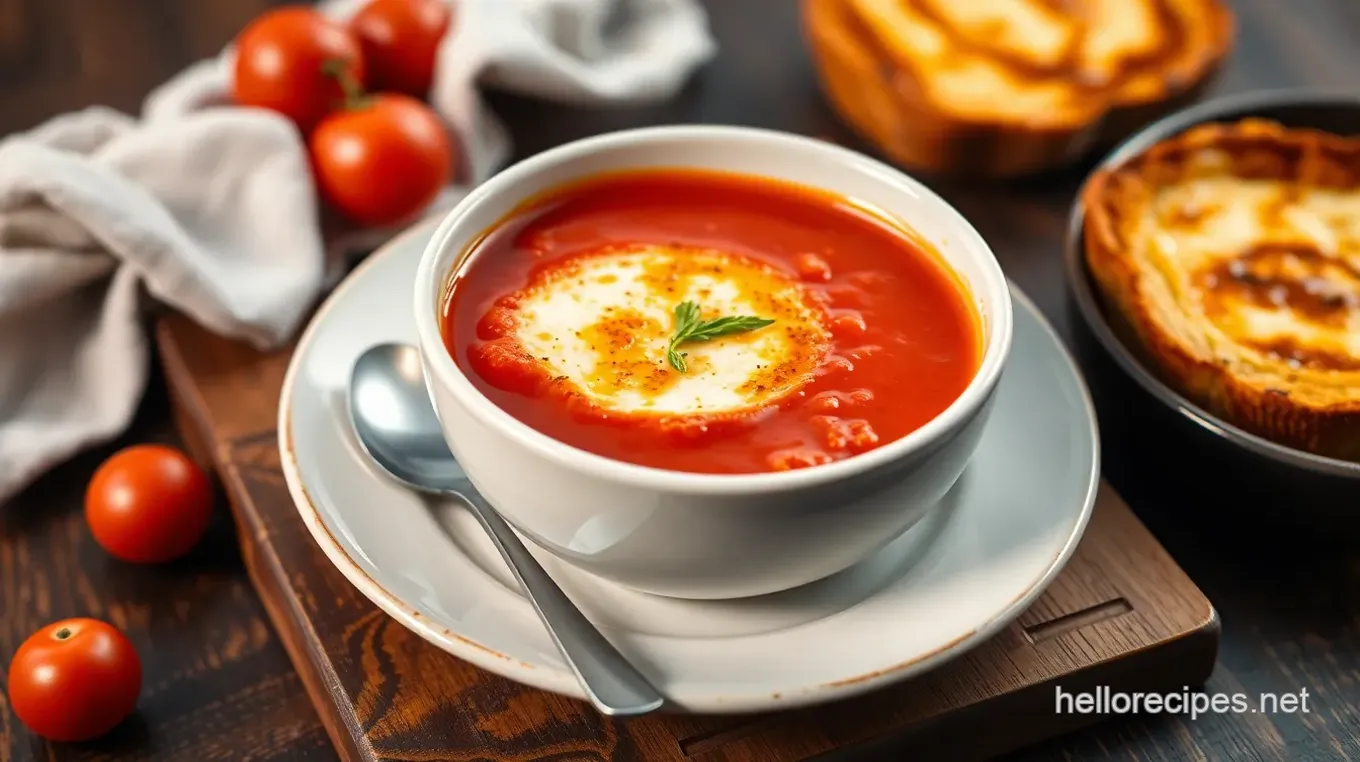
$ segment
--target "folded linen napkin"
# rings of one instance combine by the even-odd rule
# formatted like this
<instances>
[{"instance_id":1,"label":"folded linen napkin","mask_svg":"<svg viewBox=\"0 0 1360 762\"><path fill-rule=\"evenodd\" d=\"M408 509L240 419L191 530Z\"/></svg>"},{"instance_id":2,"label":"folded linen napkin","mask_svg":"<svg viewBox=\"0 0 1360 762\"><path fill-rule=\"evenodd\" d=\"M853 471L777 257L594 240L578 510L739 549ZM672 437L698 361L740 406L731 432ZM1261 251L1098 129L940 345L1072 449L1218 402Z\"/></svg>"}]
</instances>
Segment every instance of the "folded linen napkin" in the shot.
<instances>
[{"instance_id":1,"label":"folded linen napkin","mask_svg":"<svg viewBox=\"0 0 1360 762\"><path fill-rule=\"evenodd\" d=\"M190 67L147 97L140 120L99 106L55 118L41 127L0 141L0 505L52 465L123 432L142 397L148 375L144 309L147 296L181 311L212 331L269 349L290 340L325 285L327 256L370 248L396 231L323 231L303 140L287 120L265 111L229 105L231 48L218 57ZM441 46L430 103L445 120L465 156L464 176L425 212L439 214L499 168L511 152L507 132L479 98L478 85L490 85L544 99L577 104L637 104L671 97L715 50L698 0L448 0L455 4L454 22ZM337 18L347 18L364 0L334 0L319 7Z\"/></svg>"}]
</instances>

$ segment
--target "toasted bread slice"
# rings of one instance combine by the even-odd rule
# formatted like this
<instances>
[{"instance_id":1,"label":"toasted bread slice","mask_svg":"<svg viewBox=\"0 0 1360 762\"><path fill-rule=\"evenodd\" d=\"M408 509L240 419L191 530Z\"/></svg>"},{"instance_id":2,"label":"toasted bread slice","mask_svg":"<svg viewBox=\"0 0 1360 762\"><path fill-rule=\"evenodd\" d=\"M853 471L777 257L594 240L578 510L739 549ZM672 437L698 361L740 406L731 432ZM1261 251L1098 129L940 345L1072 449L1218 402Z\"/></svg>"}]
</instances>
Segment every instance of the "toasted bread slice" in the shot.
<instances>
[{"instance_id":1,"label":"toasted bread slice","mask_svg":"<svg viewBox=\"0 0 1360 762\"><path fill-rule=\"evenodd\" d=\"M1156 146L1119 167L1096 172L1083 189L1085 256L1096 283L1125 330L1171 385L1215 415L1266 438L1296 449L1347 460L1360 460L1360 140L1247 119L1239 123L1202 125Z\"/></svg>"},{"instance_id":2,"label":"toasted bread slice","mask_svg":"<svg viewBox=\"0 0 1360 762\"><path fill-rule=\"evenodd\" d=\"M805 0L805 24L823 87L832 105L850 125L899 163L929 171L997 176L1026 174L1066 164L1097 143L1115 139L1141 123L1194 97L1228 55L1234 36L1234 19L1220 0L1070 0L1064 4L1042 0Z\"/></svg>"}]
</instances>

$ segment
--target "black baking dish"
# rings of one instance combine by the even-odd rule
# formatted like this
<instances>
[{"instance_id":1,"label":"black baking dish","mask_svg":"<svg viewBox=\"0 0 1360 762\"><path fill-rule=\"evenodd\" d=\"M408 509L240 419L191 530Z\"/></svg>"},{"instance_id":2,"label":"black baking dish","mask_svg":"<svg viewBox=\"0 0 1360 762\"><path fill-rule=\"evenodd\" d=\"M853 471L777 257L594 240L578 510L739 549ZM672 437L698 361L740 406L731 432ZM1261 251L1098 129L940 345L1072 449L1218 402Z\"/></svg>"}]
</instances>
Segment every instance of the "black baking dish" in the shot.
<instances>
[{"instance_id":1,"label":"black baking dish","mask_svg":"<svg viewBox=\"0 0 1360 762\"><path fill-rule=\"evenodd\" d=\"M1084 212L1079 193L1068 220L1064 253L1074 347L1086 370L1100 412L1103 437L1109 449L1139 448L1139 458L1109 458L1106 463L1136 462L1142 472L1123 475L1128 480L1172 479L1190 489L1202 487L1204 499L1241 506L1263 507L1283 514L1316 516L1319 512L1348 517L1360 514L1360 464L1319 456L1286 447L1247 432L1199 407L1162 381L1149 364L1119 338L1106 319L1105 307L1086 266L1082 240ZM1148 126L1121 144L1100 164L1101 168L1119 164L1160 142L1202 123L1234 121L1250 117L1271 119L1289 127L1310 127L1342 135L1360 135L1360 93L1288 90L1251 93L1209 101L1175 113Z\"/></svg>"}]
</instances>

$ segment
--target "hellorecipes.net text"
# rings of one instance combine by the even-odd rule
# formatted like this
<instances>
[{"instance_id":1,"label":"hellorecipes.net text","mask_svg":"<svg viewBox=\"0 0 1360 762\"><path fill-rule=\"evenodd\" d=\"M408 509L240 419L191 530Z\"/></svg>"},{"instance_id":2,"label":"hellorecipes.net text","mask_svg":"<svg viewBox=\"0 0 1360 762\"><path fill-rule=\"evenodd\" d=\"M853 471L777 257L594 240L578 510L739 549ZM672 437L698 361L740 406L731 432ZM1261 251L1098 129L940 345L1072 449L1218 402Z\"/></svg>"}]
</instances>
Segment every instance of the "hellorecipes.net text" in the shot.
<instances>
[{"instance_id":1,"label":"hellorecipes.net text","mask_svg":"<svg viewBox=\"0 0 1360 762\"><path fill-rule=\"evenodd\" d=\"M1207 714L1305 714L1309 712L1309 694L1304 688L1295 693L1264 693L1256 695L1199 692L1185 686L1180 692L1152 693L1114 691L1107 686L1098 686L1089 691L1069 692L1058 686L1055 695L1055 712L1061 714L1112 714L1157 713L1189 715L1190 719Z\"/></svg>"}]
</instances>

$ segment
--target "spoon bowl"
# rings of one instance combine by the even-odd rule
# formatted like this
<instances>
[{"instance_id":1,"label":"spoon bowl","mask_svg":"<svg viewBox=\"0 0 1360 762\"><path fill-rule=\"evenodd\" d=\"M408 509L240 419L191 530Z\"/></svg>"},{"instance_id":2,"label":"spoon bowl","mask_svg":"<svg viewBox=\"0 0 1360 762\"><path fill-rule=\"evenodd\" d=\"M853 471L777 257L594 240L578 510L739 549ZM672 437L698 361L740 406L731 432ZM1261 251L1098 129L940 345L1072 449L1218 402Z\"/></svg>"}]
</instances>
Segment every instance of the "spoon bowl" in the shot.
<instances>
[{"instance_id":1,"label":"spoon bowl","mask_svg":"<svg viewBox=\"0 0 1360 762\"><path fill-rule=\"evenodd\" d=\"M418 350L411 345L384 344L370 348L355 363L350 381L349 413L361 446L367 455L391 476L407 486L420 491L436 493L474 489L444 440L437 416L427 396Z\"/></svg>"}]
</instances>

